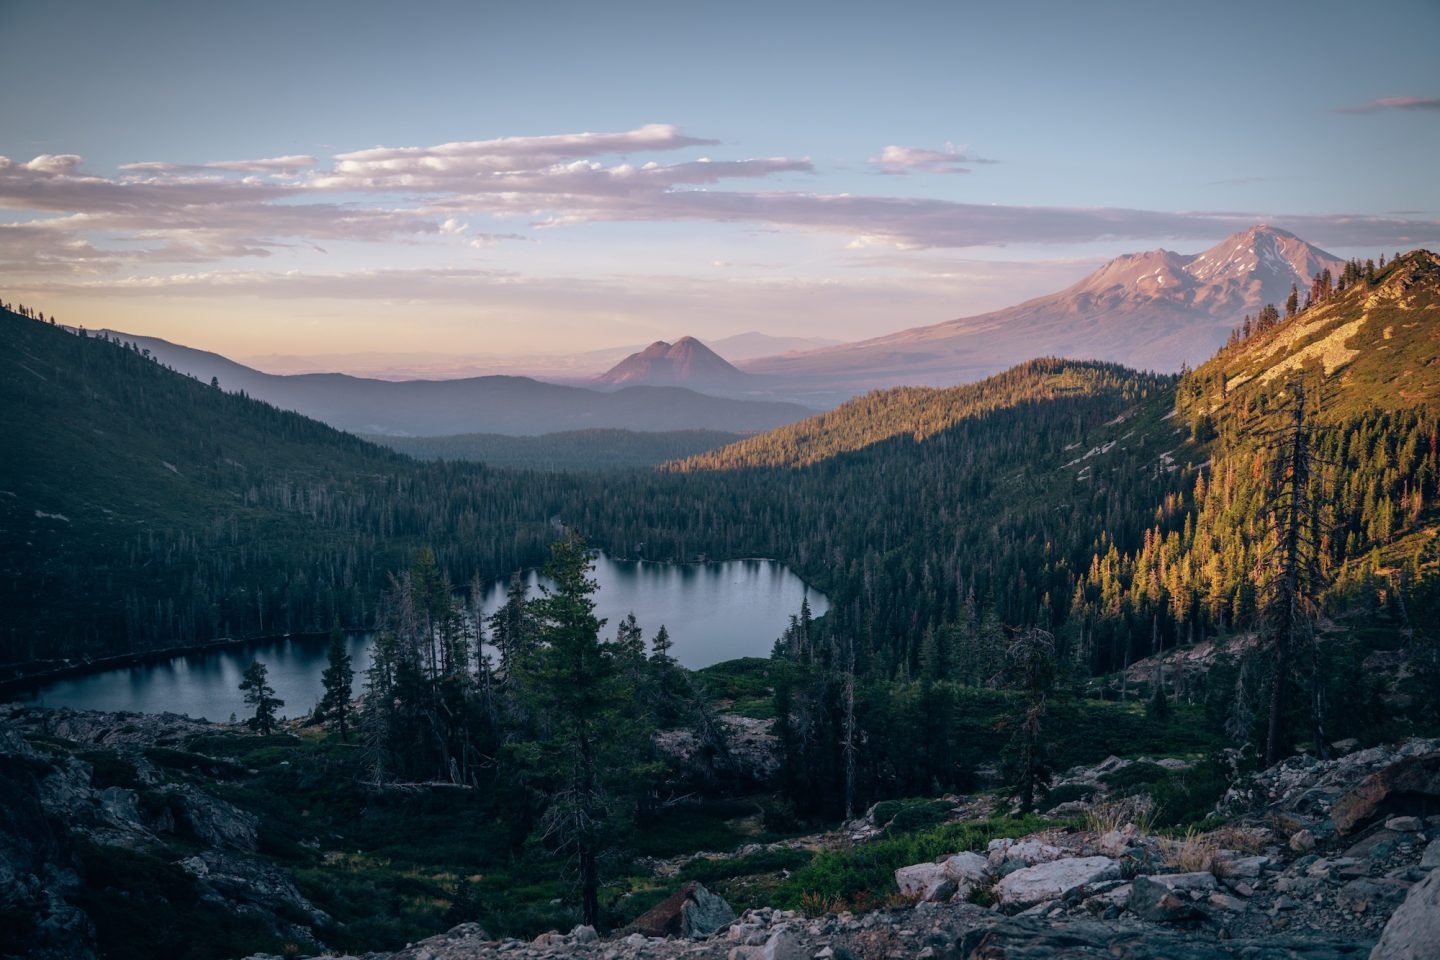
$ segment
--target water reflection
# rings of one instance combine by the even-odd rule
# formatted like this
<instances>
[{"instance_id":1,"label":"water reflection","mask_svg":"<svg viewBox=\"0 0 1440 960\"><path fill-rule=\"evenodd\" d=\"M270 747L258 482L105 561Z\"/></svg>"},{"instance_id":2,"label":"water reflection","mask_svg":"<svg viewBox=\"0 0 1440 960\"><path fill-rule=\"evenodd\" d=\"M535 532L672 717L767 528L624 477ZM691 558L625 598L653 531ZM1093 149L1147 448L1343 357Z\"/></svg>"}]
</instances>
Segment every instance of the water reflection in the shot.
<instances>
[{"instance_id":1,"label":"water reflection","mask_svg":"<svg viewBox=\"0 0 1440 960\"><path fill-rule=\"evenodd\" d=\"M674 641L673 655L686 667L697 668L744 656L768 656L773 642L807 598L816 617L829 608L825 596L807 586L785 566L763 559L700 564L668 564L644 561L619 561L600 555L592 577L598 582L597 615L607 620L605 633L612 636L617 623L633 610L648 639L665 623ZM47 705L85 709L180 713L215 720L248 715L238 684L252 657L266 663L271 684L286 703L280 713L293 717L310 711L321 695L320 676L326 662L326 642L323 638L289 639L182 657L164 663L116 670L57 682L26 699ZM370 661L371 635L354 633L346 639L355 664L358 687ZM484 591L483 610L487 616L504 603L507 579L490 583ZM531 596L536 594L541 578L532 570L525 581Z\"/></svg>"}]
</instances>

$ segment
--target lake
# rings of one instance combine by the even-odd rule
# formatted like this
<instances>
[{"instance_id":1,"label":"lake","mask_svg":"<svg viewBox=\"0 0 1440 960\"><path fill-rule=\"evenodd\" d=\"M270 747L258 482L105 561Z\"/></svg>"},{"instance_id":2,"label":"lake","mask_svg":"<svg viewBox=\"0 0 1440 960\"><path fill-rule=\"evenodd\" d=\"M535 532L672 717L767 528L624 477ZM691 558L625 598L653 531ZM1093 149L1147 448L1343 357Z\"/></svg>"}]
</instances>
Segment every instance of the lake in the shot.
<instances>
[{"instance_id":1,"label":"lake","mask_svg":"<svg viewBox=\"0 0 1440 960\"><path fill-rule=\"evenodd\" d=\"M806 598L815 617L828 610L828 600L780 563L759 559L683 564L615 560L599 554L592 577L598 582L597 614L608 621L603 634L611 637L620 619L633 610L648 640L665 623L675 644L671 653L686 667L696 669L739 657L768 656L775 641ZM22 699L47 706L110 711L171 712L221 721L248 715L238 686L243 671L254 658L266 663L270 682L285 703L280 713L295 717L308 712L320 698L320 675L325 665L327 641L323 638L291 638L178 657L165 662L107 671L54 682ZM371 634L357 633L346 637L355 662L357 694L370 661ZM502 605L508 579L489 584L483 604L487 615ZM533 570L527 579L532 597L540 578Z\"/></svg>"}]
</instances>

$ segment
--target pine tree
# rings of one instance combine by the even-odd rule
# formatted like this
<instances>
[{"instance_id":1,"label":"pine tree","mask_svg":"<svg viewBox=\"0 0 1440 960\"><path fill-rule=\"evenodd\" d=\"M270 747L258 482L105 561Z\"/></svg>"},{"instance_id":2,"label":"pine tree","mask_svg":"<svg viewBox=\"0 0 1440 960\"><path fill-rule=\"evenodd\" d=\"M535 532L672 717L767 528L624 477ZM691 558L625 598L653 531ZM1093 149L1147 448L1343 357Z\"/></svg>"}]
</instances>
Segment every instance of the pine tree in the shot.
<instances>
[{"instance_id":1,"label":"pine tree","mask_svg":"<svg viewBox=\"0 0 1440 960\"><path fill-rule=\"evenodd\" d=\"M1020 793L1020 812L1027 814L1034 810L1037 791L1045 787L1050 779L1048 752L1044 739L1044 721L1047 711L1047 703L1055 678L1055 649L1053 635L1037 627L1031 627L1017 635L1007 650L1007 665L1012 685L1023 695L1014 723L1015 729L1007 754L1007 765Z\"/></svg>"},{"instance_id":2,"label":"pine tree","mask_svg":"<svg viewBox=\"0 0 1440 960\"><path fill-rule=\"evenodd\" d=\"M1273 661L1265 754L1267 767L1279 761L1285 749L1284 717L1292 670L1292 654L1316 614L1319 598L1325 588L1316 492L1312 486L1313 456L1303 383L1295 382L1287 424L1273 436L1269 485L1266 508L1274 540L1264 560L1267 578L1263 586L1261 606L1265 637L1272 651Z\"/></svg>"},{"instance_id":3,"label":"pine tree","mask_svg":"<svg viewBox=\"0 0 1440 960\"><path fill-rule=\"evenodd\" d=\"M347 741L351 724L351 697L354 674L352 659L345 646L344 635L337 620L332 628L327 657L328 665L322 675L323 696L316 708L317 719L333 732L338 733L342 741Z\"/></svg>"},{"instance_id":4,"label":"pine tree","mask_svg":"<svg viewBox=\"0 0 1440 960\"><path fill-rule=\"evenodd\" d=\"M246 724L263 735L270 735L276 724L278 708L284 706L284 701L275 697L275 691L268 683L268 672L266 666L255 659L244 672L239 687L245 693L244 702L255 709L254 715Z\"/></svg>"},{"instance_id":5,"label":"pine tree","mask_svg":"<svg viewBox=\"0 0 1440 960\"><path fill-rule=\"evenodd\" d=\"M517 663L523 660L533 649L536 635L536 626L531 604L528 598L525 578L517 571L511 576L507 589L505 602L489 619L491 642L498 652L500 673L503 682L508 684L513 676Z\"/></svg>"},{"instance_id":6,"label":"pine tree","mask_svg":"<svg viewBox=\"0 0 1440 960\"><path fill-rule=\"evenodd\" d=\"M532 759L530 779L549 801L541 819L540 838L553 849L571 859L577 869L584 923L598 927L601 859L619 840L625 820L625 798L644 790L646 777L638 774L650 735L626 713L626 701L635 698L613 644L600 640L604 621L594 616L596 583L588 577L592 562L582 540L572 533L555 545L545 574L553 583L533 605L540 643L534 654L524 660L522 689L529 708L540 724L539 737L523 749Z\"/></svg>"}]
</instances>

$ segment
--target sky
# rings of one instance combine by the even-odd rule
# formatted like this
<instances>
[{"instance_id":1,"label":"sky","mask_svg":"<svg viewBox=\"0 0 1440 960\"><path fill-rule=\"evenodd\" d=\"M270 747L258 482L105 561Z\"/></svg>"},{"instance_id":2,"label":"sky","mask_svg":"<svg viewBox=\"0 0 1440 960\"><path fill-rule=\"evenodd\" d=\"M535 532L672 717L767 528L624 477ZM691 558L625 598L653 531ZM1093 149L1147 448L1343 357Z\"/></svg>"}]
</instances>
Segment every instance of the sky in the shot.
<instances>
[{"instance_id":1,"label":"sky","mask_svg":"<svg viewBox=\"0 0 1440 960\"><path fill-rule=\"evenodd\" d=\"M1159 247L1193 253L1259 221L1285 228L1341 257L1440 246L1440 1L1396 0L1376 9L1321 0L1187 4L1141 2L629 3L144 2L0 1L0 298L37 307L67 323L156 336L238 357L374 352L551 355L694 335L711 340L746 331L852 340L999 308L1067 286L1115 254Z\"/></svg>"}]
</instances>

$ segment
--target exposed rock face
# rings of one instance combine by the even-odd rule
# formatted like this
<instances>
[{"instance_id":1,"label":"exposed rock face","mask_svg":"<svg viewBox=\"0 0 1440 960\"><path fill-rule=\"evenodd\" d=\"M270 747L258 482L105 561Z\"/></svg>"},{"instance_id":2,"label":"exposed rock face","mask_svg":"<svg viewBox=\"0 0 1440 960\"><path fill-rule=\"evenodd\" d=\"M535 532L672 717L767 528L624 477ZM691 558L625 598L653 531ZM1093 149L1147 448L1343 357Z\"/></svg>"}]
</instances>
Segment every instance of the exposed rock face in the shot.
<instances>
[{"instance_id":1,"label":"exposed rock face","mask_svg":"<svg viewBox=\"0 0 1440 960\"><path fill-rule=\"evenodd\" d=\"M1086 886L1121 878L1120 865L1108 857L1080 857L1042 863L1010 873L996 885L996 895L1001 904L1007 906L1023 906L1062 898Z\"/></svg>"},{"instance_id":2,"label":"exposed rock face","mask_svg":"<svg viewBox=\"0 0 1440 960\"><path fill-rule=\"evenodd\" d=\"M1407 897L1391 917L1371 955L1371 960L1431 960L1440 954L1440 869L1431 871L1426 879L1412 887ZM1431 848L1440 846L1432 841Z\"/></svg>"},{"instance_id":3,"label":"exposed rock face","mask_svg":"<svg viewBox=\"0 0 1440 960\"><path fill-rule=\"evenodd\" d=\"M692 729L670 729L656 733L656 746L671 759L695 768L695 774L702 777L721 775L762 783L774 776L780 765L778 742L771 731L772 721L734 715L721 715L713 731L712 743L701 744Z\"/></svg>"},{"instance_id":4,"label":"exposed rock face","mask_svg":"<svg viewBox=\"0 0 1440 960\"><path fill-rule=\"evenodd\" d=\"M258 818L191 785L183 784L170 787L166 792L177 799L185 825L193 836L212 847L254 852L257 848Z\"/></svg>"},{"instance_id":5,"label":"exposed rock face","mask_svg":"<svg viewBox=\"0 0 1440 960\"><path fill-rule=\"evenodd\" d=\"M1409 759L1440 753L1440 739L1412 739L1393 747L1373 747L1352 752L1328 761L1305 755L1294 756L1258 774L1249 781L1232 787L1218 805L1218 813L1233 815L1262 810L1292 817L1295 825L1288 828L1293 832L1312 822L1325 822L1343 798L1355 791L1370 776ZM1371 800L1362 810L1362 797L1358 796L1345 802L1345 819L1356 826L1373 814L1381 812L1382 799ZM1364 788L1364 795L1373 797L1387 778L1382 778Z\"/></svg>"},{"instance_id":6,"label":"exposed rock face","mask_svg":"<svg viewBox=\"0 0 1440 960\"><path fill-rule=\"evenodd\" d=\"M1341 834L1351 833L1358 825L1382 813L1387 803L1406 797L1440 803L1440 750L1419 756L1410 757L1385 767L1368 776L1335 804L1331 814L1336 828Z\"/></svg>"},{"instance_id":7,"label":"exposed rock face","mask_svg":"<svg viewBox=\"0 0 1440 960\"><path fill-rule=\"evenodd\" d=\"M12 729L0 724L0 912L12 918L25 917L30 929L23 933L12 930L3 939L0 952L25 951L27 956L43 960L88 956L94 935L87 916L65 900L79 886L76 876L57 862L64 838L46 814L44 784L56 770Z\"/></svg>"},{"instance_id":8,"label":"exposed rock face","mask_svg":"<svg viewBox=\"0 0 1440 960\"><path fill-rule=\"evenodd\" d=\"M226 910L267 924L279 938L315 949L323 948L308 926L329 923L330 918L301 895L291 875L256 857L258 819L190 783L165 784L137 747L181 742L197 733L212 733L221 728L178 717L22 709L0 711L0 917L27 917L23 930L5 930L0 937L0 956L21 955L38 960L73 960L94 956L96 934L88 916L75 905L82 891L77 850L114 848L171 859L158 833L178 832L206 847L177 865L195 879L195 895ZM22 729L75 740L86 745L103 744L125 762L152 803L148 810L135 788L95 784L93 766L64 752L39 752L22 736Z\"/></svg>"}]
</instances>

